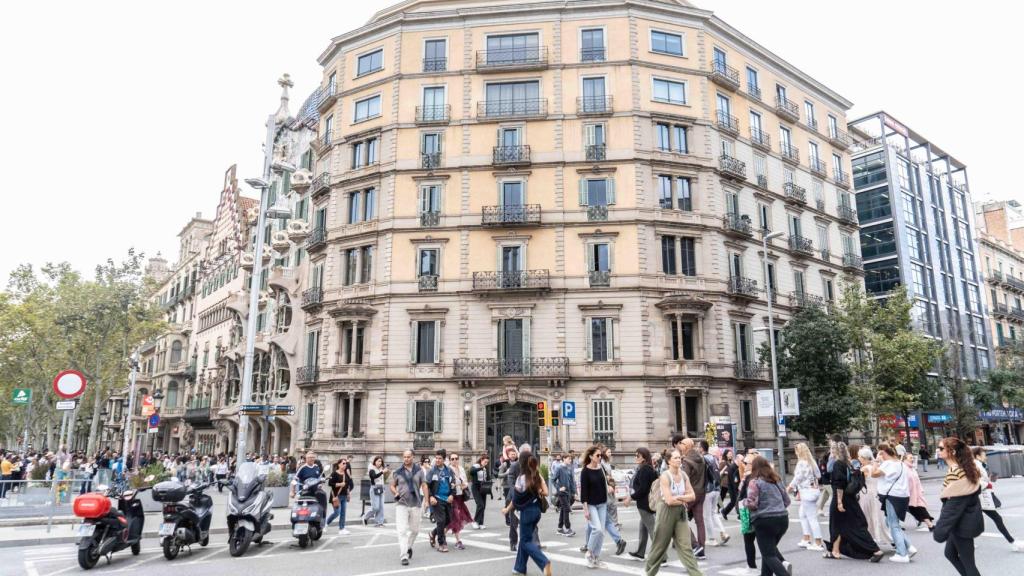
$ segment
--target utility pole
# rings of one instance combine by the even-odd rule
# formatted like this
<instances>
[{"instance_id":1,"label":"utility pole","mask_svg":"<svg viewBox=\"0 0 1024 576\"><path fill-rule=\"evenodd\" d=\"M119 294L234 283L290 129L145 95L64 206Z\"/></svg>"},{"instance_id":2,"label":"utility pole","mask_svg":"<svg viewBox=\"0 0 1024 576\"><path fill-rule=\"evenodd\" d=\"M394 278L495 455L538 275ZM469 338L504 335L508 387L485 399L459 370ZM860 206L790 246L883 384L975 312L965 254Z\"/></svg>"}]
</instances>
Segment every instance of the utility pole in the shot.
<instances>
[{"instance_id":1,"label":"utility pole","mask_svg":"<svg viewBox=\"0 0 1024 576\"><path fill-rule=\"evenodd\" d=\"M122 470L127 473L127 456L129 451L131 440L133 423L131 418L134 410L135 393L136 379L138 367L139 352L137 348L132 355L130 360L131 368L129 380L128 409L125 420L124 429L123 447L121 455L123 461Z\"/></svg>"}]
</instances>

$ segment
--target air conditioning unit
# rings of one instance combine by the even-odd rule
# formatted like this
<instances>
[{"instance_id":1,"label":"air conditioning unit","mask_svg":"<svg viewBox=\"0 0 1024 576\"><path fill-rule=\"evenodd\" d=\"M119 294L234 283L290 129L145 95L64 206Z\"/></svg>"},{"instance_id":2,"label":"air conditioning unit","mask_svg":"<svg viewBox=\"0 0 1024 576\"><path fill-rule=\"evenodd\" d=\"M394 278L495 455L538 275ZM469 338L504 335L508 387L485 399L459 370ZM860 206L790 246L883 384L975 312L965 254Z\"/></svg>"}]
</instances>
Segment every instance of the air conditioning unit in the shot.
<instances>
[{"instance_id":1,"label":"air conditioning unit","mask_svg":"<svg viewBox=\"0 0 1024 576\"><path fill-rule=\"evenodd\" d=\"M273 232L271 240L271 245L274 251L282 255L287 254L291 248L291 244L288 233L283 230Z\"/></svg>"},{"instance_id":2,"label":"air conditioning unit","mask_svg":"<svg viewBox=\"0 0 1024 576\"><path fill-rule=\"evenodd\" d=\"M302 242L309 236L309 226L307 221L293 219L288 221L287 226L287 230L288 238L293 242Z\"/></svg>"}]
</instances>

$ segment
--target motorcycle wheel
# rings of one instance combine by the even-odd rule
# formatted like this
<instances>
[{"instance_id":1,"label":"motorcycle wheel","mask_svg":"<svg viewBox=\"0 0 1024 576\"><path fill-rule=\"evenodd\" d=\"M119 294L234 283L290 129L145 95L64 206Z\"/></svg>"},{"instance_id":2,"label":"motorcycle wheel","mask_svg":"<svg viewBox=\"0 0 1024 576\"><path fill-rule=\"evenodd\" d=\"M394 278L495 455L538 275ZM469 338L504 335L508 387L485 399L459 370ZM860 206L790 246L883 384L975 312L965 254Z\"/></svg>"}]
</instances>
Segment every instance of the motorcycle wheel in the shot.
<instances>
[{"instance_id":1,"label":"motorcycle wheel","mask_svg":"<svg viewBox=\"0 0 1024 576\"><path fill-rule=\"evenodd\" d=\"M205 547L209 544L209 535L205 536L200 542L200 546Z\"/></svg>"},{"instance_id":2,"label":"motorcycle wheel","mask_svg":"<svg viewBox=\"0 0 1024 576\"><path fill-rule=\"evenodd\" d=\"M317 541L321 538L323 533L318 526L311 526L310 528L311 538L313 541Z\"/></svg>"},{"instance_id":3,"label":"motorcycle wheel","mask_svg":"<svg viewBox=\"0 0 1024 576\"><path fill-rule=\"evenodd\" d=\"M94 567L97 563L99 559L99 556L95 554L96 545L94 544L85 549L78 549L78 561L81 568L88 570Z\"/></svg>"},{"instance_id":4,"label":"motorcycle wheel","mask_svg":"<svg viewBox=\"0 0 1024 576\"><path fill-rule=\"evenodd\" d=\"M167 560L174 560L178 556L181 547L176 543L172 537L168 537L163 540L162 546L164 555Z\"/></svg>"},{"instance_id":5,"label":"motorcycle wheel","mask_svg":"<svg viewBox=\"0 0 1024 576\"><path fill-rule=\"evenodd\" d=\"M141 542L137 542L131 545L131 551L134 556L138 556L141 552Z\"/></svg>"},{"instance_id":6,"label":"motorcycle wheel","mask_svg":"<svg viewBox=\"0 0 1024 576\"><path fill-rule=\"evenodd\" d=\"M234 557L237 557L243 555L249 546L253 536L253 533L243 528L239 528L233 537L229 539L229 554Z\"/></svg>"},{"instance_id":7,"label":"motorcycle wheel","mask_svg":"<svg viewBox=\"0 0 1024 576\"><path fill-rule=\"evenodd\" d=\"M303 549L307 548L310 542L310 537L306 535L298 536L298 543L300 548Z\"/></svg>"}]
</instances>

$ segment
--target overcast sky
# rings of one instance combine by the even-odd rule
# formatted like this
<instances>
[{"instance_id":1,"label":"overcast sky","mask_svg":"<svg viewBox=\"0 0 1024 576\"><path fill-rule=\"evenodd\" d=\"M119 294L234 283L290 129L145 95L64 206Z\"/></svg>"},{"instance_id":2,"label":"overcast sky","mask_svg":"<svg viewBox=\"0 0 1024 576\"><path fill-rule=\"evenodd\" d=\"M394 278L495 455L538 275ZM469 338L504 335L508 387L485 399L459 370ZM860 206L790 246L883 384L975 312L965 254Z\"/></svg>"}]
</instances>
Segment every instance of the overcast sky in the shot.
<instances>
[{"instance_id":1,"label":"overcast sky","mask_svg":"<svg viewBox=\"0 0 1024 576\"><path fill-rule=\"evenodd\" d=\"M18 264L65 260L86 273L108 257L120 257L132 246L151 255L160 250L173 261L177 251L176 234L196 211L212 218L226 167L237 162L241 178L261 171L264 118L277 108L278 76L287 71L294 81L293 113L322 78L316 59L332 37L364 24L373 12L394 3L390 0L334 1L194 1L158 2L62 1L8 3L0 26L0 103L8 118L0 145L5 205L12 208L4 234L9 241L0 254L0 279ZM973 197L1022 198L1020 180L1007 169L1022 164L1018 151L1024 128L1020 112L988 104L1015 100L1020 87L1014 79L1022 54L1019 24L1024 13L1019 3L980 3L926 0L860 0L855 2L702 0L697 3L855 103L850 119L883 108L967 164Z\"/></svg>"}]
</instances>

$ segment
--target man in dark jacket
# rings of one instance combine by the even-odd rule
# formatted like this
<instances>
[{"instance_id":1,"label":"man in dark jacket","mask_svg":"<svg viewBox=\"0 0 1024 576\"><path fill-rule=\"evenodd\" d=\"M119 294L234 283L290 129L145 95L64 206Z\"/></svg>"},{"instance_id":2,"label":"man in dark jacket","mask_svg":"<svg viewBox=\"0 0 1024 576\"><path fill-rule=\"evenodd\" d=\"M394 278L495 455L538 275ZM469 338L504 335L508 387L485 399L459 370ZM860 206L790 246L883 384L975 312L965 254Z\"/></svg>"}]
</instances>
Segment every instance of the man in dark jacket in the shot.
<instances>
[{"instance_id":1,"label":"man in dark jacket","mask_svg":"<svg viewBox=\"0 0 1024 576\"><path fill-rule=\"evenodd\" d=\"M706 463L703 457L696 448L693 440L678 434L673 436L672 441L673 446L683 455L683 469L694 492L695 500L687 506L688 513L693 519L696 525L696 534L691 532L691 541L695 555L698 560L707 560L704 549L706 538L706 530L703 512L705 491L706 469Z\"/></svg>"},{"instance_id":2,"label":"man in dark jacket","mask_svg":"<svg viewBox=\"0 0 1024 576\"><path fill-rule=\"evenodd\" d=\"M573 503L576 497L577 489L571 463L567 455L562 459L563 463L557 467L553 466L554 472L552 484L556 494L556 505L559 510L558 533L570 537L575 536L575 532L571 529L570 514Z\"/></svg>"}]
</instances>

